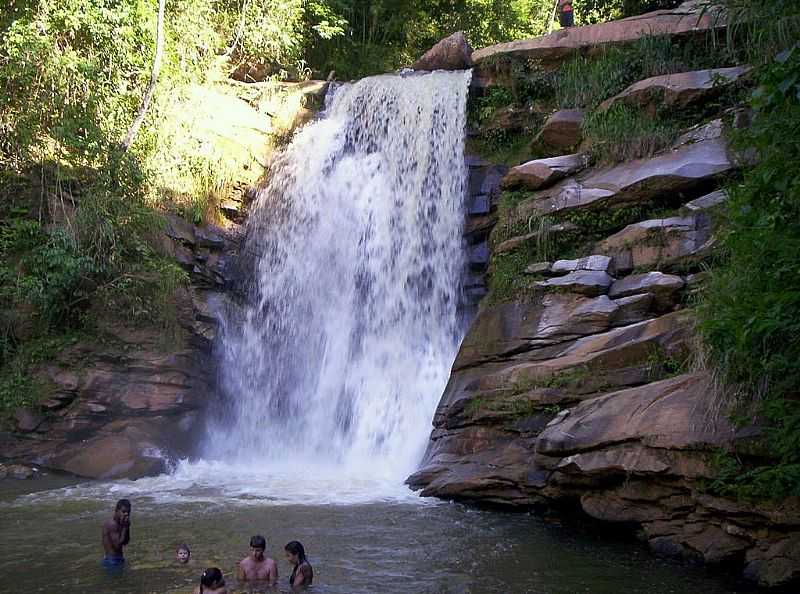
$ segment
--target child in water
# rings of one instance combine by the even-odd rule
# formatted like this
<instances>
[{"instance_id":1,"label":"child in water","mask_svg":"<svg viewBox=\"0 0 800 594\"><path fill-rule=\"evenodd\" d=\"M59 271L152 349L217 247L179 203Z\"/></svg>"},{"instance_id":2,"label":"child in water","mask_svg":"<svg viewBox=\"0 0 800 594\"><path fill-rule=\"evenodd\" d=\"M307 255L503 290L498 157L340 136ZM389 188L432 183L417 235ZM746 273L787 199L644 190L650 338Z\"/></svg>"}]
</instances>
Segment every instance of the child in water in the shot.
<instances>
[{"instance_id":1,"label":"child in water","mask_svg":"<svg viewBox=\"0 0 800 594\"><path fill-rule=\"evenodd\" d=\"M186 564L189 562L191 553L189 547L185 544L180 544L176 550L176 560L181 564Z\"/></svg>"},{"instance_id":2,"label":"child in water","mask_svg":"<svg viewBox=\"0 0 800 594\"><path fill-rule=\"evenodd\" d=\"M195 589L194 594L228 594L223 576L221 570L215 567L206 569L202 574L200 580L200 585Z\"/></svg>"}]
</instances>

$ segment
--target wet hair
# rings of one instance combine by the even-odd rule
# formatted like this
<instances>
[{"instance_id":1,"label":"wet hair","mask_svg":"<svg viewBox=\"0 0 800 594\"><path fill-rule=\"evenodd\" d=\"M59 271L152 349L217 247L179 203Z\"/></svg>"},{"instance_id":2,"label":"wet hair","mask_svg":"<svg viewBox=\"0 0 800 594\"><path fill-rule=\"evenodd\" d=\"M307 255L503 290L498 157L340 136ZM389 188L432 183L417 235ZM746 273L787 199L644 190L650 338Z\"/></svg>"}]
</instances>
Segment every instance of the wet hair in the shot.
<instances>
[{"instance_id":1,"label":"wet hair","mask_svg":"<svg viewBox=\"0 0 800 594\"><path fill-rule=\"evenodd\" d=\"M213 567L214 568L209 568L204 571L201 576L200 581L200 586L212 586L218 583L223 582L223 574L219 568Z\"/></svg>"},{"instance_id":2,"label":"wet hair","mask_svg":"<svg viewBox=\"0 0 800 594\"><path fill-rule=\"evenodd\" d=\"M183 551L185 551L190 554L190 550L187 544L183 543L180 543L176 549L176 552Z\"/></svg>"},{"instance_id":3,"label":"wet hair","mask_svg":"<svg viewBox=\"0 0 800 594\"><path fill-rule=\"evenodd\" d=\"M250 540L250 547L255 548L266 549L266 541L264 537L260 535L254 535Z\"/></svg>"},{"instance_id":4,"label":"wet hair","mask_svg":"<svg viewBox=\"0 0 800 594\"><path fill-rule=\"evenodd\" d=\"M126 510L129 512L131 511L131 504L129 500L127 499L120 499L116 504L115 511Z\"/></svg>"},{"instance_id":5,"label":"wet hair","mask_svg":"<svg viewBox=\"0 0 800 594\"><path fill-rule=\"evenodd\" d=\"M303 545L297 541L291 541L285 545L285 551L289 552L290 554L298 556L299 563L306 562L306 556Z\"/></svg>"}]
</instances>

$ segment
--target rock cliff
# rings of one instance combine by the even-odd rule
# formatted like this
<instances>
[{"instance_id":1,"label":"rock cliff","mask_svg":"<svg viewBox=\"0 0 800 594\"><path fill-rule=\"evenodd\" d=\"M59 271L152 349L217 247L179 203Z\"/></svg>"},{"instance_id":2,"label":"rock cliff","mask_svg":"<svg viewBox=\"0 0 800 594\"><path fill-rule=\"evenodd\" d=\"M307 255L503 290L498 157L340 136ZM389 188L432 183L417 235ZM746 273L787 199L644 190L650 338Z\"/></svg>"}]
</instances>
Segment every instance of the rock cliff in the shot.
<instances>
[{"instance_id":1,"label":"rock cliff","mask_svg":"<svg viewBox=\"0 0 800 594\"><path fill-rule=\"evenodd\" d=\"M604 113L623 103L651 117L668 109L681 110L682 129L664 149L641 158L605 165L587 130L584 110L570 109L540 116L541 129L530 137L530 147L550 152L510 168L498 183L485 173L492 165L486 162L478 184L487 197L483 211L470 214L467 227L474 270L487 270L489 288L453 366L450 379L435 415L430 441L419 470L407 482L426 496L519 508L576 509L592 518L629 527L656 553L707 562L737 564L749 578L768 586L793 584L800 576L800 502L746 504L713 496L707 487L715 477L715 457L735 443L750 443L759 433L758 427L736 428L727 417L714 376L699 363L691 300L703 287L704 263L715 254L714 220L726 198L723 181L737 174L741 161L726 141L726 128L742 124L719 98L727 86L747 81L748 66L649 77L597 102L595 113ZM679 37L725 26L723 19L687 3L677 9L478 50L472 54L479 71L492 60L538 59L549 69L578 52L588 53L653 32ZM527 111L542 110L535 101Z\"/></svg>"}]
</instances>

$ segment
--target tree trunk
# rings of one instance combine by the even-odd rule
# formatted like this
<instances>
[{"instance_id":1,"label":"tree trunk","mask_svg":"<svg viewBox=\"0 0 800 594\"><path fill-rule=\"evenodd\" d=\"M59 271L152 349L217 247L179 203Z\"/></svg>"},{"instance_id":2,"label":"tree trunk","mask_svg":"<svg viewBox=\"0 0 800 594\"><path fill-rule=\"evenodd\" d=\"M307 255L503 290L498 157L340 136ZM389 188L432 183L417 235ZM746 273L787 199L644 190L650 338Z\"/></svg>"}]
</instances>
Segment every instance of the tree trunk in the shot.
<instances>
[{"instance_id":1,"label":"tree trunk","mask_svg":"<svg viewBox=\"0 0 800 594\"><path fill-rule=\"evenodd\" d=\"M132 124L122 144L123 151L127 151L133 142L143 121L155 90L158 75L160 70L163 52L164 36L164 26L165 4L166 0L159 0L159 6L157 24L157 31L156 50L150 80L137 115Z\"/></svg>"}]
</instances>

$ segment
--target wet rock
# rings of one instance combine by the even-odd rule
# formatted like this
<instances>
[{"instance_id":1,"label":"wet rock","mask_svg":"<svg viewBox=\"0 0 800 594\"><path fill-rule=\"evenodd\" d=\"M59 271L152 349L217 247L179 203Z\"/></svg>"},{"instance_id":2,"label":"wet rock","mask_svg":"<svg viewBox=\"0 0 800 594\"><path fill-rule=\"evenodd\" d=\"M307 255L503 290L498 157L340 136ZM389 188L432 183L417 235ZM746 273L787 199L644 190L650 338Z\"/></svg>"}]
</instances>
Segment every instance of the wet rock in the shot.
<instances>
[{"instance_id":1,"label":"wet rock","mask_svg":"<svg viewBox=\"0 0 800 594\"><path fill-rule=\"evenodd\" d=\"M535 275L544 274L550 272L551 262L540 262L528 265L525 270L525 274Z\"/></svg>"},{"instance_id":2,"label":"wet rock","mask_svg":"<svg viewBox=\"0 0 800 594\"><path fill-rule=\"evenodd\" d=\"M684 207L691 211L702 211L710 209L721 204L727 200L727 193L723 190L718 190L711 193L691 201L686 204Z\"/></svg>"},{"instance_id":3,"label":"wet rock","mask_svg":"<svg viewBox=\"0 0 800 594\"><path fill-rule=\"evenodd\" d=\"M659 272L650 272L643 274L635 274L616 281L609 290L609 297L614 298L626 297L646 293L653 294L656 308L660 311L669 311L678 302L680 291L685 287L685 282L680 277Z\"/></svg>"},{"instance_id":4,"label":"wet rock","mask_svg":"<svg viewBox=\"0 0 800 594\"><path fill-rule=\"evenodd\" d=\"M550 267L550 272L556 275L565 274L577 271L592 271L605 272L609 274L613 274L613 263L610 257L602 255L593 255L582 258L571 260L558 260Z\"/></svg>"},{"instance_id":5,"label":"wet rock","mask_svg":"<svg viewBox=\"0 0 800 594\"><path fill-rule=\"evenodd\" d=\"M488 245L485 241L473 246L469 250L468 260L470 268L474 270L484 270L489 263L490 253Z\"/></svg>"},{"instance_id":6,"label":"wet rock","mask_svg":"<svg viewBox=\"0 0 800 594\"><path fill-rule=\"evenodd\" d=\"M36 473L33 468L25 465L17 464L10 464L5 466L5 472L7 477L18 480L29 480L36 477Z\"/></svg>"},{"instance_id":7,"label":"wet rock","mask_svg":"<svg viewBox=\"0 0 800 594\"><path fill-rule=\"evenodd\" d=\"M175 215L167 215L167 224L165 231L167 236L175 240L183 243L189 246L193 246L196 242L195 233L195 227L183 218Z\"/></svg>"},{"instance_id":8,"label":"wet rock","mask_svg":"<svg viewBox=\"0 0 800 594\"><path fill-rule=\"evenodd\" d=\"M224 231L211 225L204 227L196 227L195 230L196 243L198 247L210 248L215 250L219 250L223 248L225 244L224 239Z\"/></svg>"},{"instance_id":9,"label":"wet rock","mask_svg":"<svg viewBox=\"0 0 800 594\"><path fill-rule=\"evenodd\" d=\"M606 293L614 280L609 274L603 271L582 270L578 270L564 276L537 282L536 286L547 289L554 289L591 296L601 295Z\"/></svg>"},{"instance_id":10,"label":"wet rock","mask_svg":"<svg viewBox=\"0 0 800 594\"><path fill-rule=\"evenodd\" d=\"M536 192L531 199L522 203L515 212L519 216L546 215L559 214L578 209L608 207L649 201L678 192L687 192L696 187L712 182L737 167L729 157L725 141L720 138L687 145L651 158L632 161L594 172L582 179L568 178L549 189Z\"/></svg>"},{"instance_id":11,"label":"wet rock","mask_svg":"<svg viewBox=\"0 0 800 594\"><path fill-rule=\"evenodd\" d=\"M524 188L534 190L546 187L567 176L573 175L586 167L588 161L585 154L572 154L568 155L531 161L511 168L502 180L501 185L504 189Z\"/></svg>"},{"instance_id":12,"label":"wet rock","mask_svg":"<svg viewBox=\"0 0 800 594\"><path fill-rule=\"evenodd\" d=\"M722 138L724 131L724 125L722 119L717 119L707 123L697 125L691 128L679 136L673 145L673 148L678 148L683 145L711 140Z\"/></svg>"},{"instance_id":13,"label":"wet rock","mask_svg":"<svg viewBox=\"0 0 800 594\"><path fill-rule=\"evenodd\" d=\"M42 424L45 420L44 416L27 408L21 408L16 410L15 415L16 427L18 431L28 433L36 431Z\"/></svg>"},{"instance_id":14,"label":"wet rock","mask_svg":"<svg viewBox=\"0 0 800 594\"><path fill-rule=\"evenodd\" d=\"M441 40L412 65L413 70L461 70L470 68L474 65L471 56L473 52L463 33L459 31Z\"/></svg>"},{"instance_id":15,"label":"wet rock","mask_svg":"<svg viewBox=\"0 0 800 594\"><path fill-rule=\"evenodd\" d=\"M603 102L598 109L603 112L618 104L632 105L652 110L661 105L677 109L681 109L700 102L707 101L723 92L726 88L751 72L752 68L747 65L730 68L721 68L679 73L653 77L634 83L617 95Z\"/></svg>"},{"instance_id":16,"label":"wet rock","mask_svg":"<svg viewBox=\"0 0 800 594\"><path fill-rule=\"evenodd\" d=\"M582 127L585 116L585 112L578 109L568 109L558 111L550 116L545 123L539 135L539 140L548 146L561 150L568 150L578 145L583 138Z\"/></svg>"},{"instance_id":17,"label":"wet rock","mask_svg":"<svg viewBox=\"0 0 800 594\"><path fill-rule=\"evenodd\" d=\"M708 256L713 246L710 223L707 218L697 215L649 220L627 226L623 230L596 245L595 250L607 254L613 258L616 271L625 272L638 268L668 268L675 265L697 262Z\"/></svg>"},{"instance_id":18,"label":"wet rock","mask_svg":"<svg viewBox=\"0 0 800 594\"><path fill-rule=\"evenodd\" d=\"M778 538L772 542L761 543L747 553L746 560L745 575L763 586L768 586L772 587L788 585L800 579L800 533L795 532Z\"/></svg>"},{"instance_id":19,"label":"wet rock","mask_svg":"<svg viewBox=\"0 0 800 594\"><path fill-rule=\"evenodd\" d=\"M472 55L473 61L483 70L483 63L489 60L496 61L503 57L540 60L545 67L553 68L579 51L627 43L643 37L668 35L675 36L692 34L724 27L726 23L716 9L703 10L696 2L687 2L674 9L658 11L614 21L586 26L565 28L544 36L498 44L477 50Z\"/></svg>"}]
</instances>

